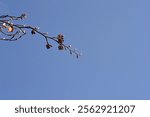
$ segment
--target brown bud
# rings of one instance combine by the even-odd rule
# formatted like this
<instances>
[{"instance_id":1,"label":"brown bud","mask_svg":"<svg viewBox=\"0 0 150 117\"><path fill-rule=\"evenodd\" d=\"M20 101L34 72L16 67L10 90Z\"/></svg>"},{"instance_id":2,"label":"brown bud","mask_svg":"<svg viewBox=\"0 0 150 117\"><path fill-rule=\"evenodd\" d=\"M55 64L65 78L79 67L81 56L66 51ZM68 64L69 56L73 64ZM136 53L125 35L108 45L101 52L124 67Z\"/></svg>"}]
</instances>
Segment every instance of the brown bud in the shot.
<instances>
[{"instance_id":1,"label":"brown bud","mask_svg":"<svg viewBox=\"0 0 150 117\"><path fill-rule=\"evenodd\" d=\"M49 44L46 44L46 48L49 49L53 46Z\"/></svg>"},{"instance_id":2,"label":"brown bud","mask_svg":"<svg viewBox=\"0 0 150 117\"><path fill-rule=\"evenodd\" d=\"M63 34L59 34L58 36L58 40L59 38L63 39L64 38Z\"/></svg>"},{"instance_id":3,"label":"brown bud","mask_svg":"<svg viewBox=\"0 0 150 117\"><path fill-rule=\"evenodd\" d=\"M63 45L59 45L58 48L59 50L63 50L64 49Z\"/></svg>"},{"instance_id":4,"label":"brown bud","mask_svg":"<svg viewBox=\"0 0 150 117\"><path fill-rule=\"evenodd\" d=\"M59 44L63 44L64 40L62 39L58 39L58 42Z\"/></svg>"},{"instance_id":5,"label":"brown bud","mask_svg":"<svg viewBox=\"0 0 150 117\"><path fill-rule=\"evenodd\" d=\"M35 30L33 28L31 32L32 35L35 34Z\"/></svg>"},{"instance_id":6,"label":"brown bud","mask_svg":"<svg viewBox=\"0 0 150 117\"><path fill-rule=\"evenodd\" d=\"M61 44L64 42L64 36L61 34L59 34L57 38L58 39L58 43Z\"/></svg>"}]
</instances>

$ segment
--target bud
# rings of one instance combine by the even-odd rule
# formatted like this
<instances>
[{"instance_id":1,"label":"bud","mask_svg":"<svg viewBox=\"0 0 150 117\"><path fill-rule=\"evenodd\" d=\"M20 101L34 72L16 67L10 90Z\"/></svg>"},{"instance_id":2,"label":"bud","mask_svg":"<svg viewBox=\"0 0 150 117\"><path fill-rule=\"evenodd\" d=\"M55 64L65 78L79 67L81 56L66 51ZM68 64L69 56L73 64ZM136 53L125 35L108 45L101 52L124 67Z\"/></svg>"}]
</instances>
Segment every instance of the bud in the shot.
<instances>
[{"instance_id":1,"label":"bud","mask_svg":"<svg viewBox=\"0 0 150 117\"><path fill-rule=\"evenodd\" d=\"M59 45L58 48L59 50L63 50L64 49L63 45Z\"/></svg>"},{"instance_id":2,"label":"bud","mask_svg":"<svg viewBox=\"0 0 150 117\"><path fill-rule=\"evenodd\" d=\"M58 39L58 42L59 44L63 44L64 40L62 39Z\"/></svg>"},{"instance_id":3,"label":"bud","mask_svg":"<svg viewBox=\"0 0 150 117\"><path fill-rule=\"evenodd\" d=\"M58 34L58 38L63 38L63 34Z\"/></svg>"},{"instance_id":4,"label":"bud","mask_svg":"<svg viewBox=\"0 0 150 117\"><path fill-rule=\"evenodd\" d=\"M53 46L49 44L46 44L46 48L49 49Z\"/></svg>"},{"instance_id":5,"label":"bud","mask_svg":"<svg viewBox=\"0 0 150 117\"><path fill-rule=\"evenodd\" d=\"M58 43L61 44L63 44L64 40L64 36L61 34L59 34L57 38L58 39Z\"/></svg>"},{"instance_id":6,"label":"bud","mask_svg":"<svg viewBox=\"0 0 150 117\"><path fill-rule=\"evenodd\" d=\"M33 28L31 32L32 35L35 34L35 30Z\"/></svg>"},{"instance_id":7,"label":"bud","mask_svg":"<svg viewBox=\"0 0 150 117\"><path fill-rule=\"evenodd\" d=\"M26 13L22 13L24 14L21 14L21 19L26 18L27 18L27 17Z\"/></svg>"}]
</instances>

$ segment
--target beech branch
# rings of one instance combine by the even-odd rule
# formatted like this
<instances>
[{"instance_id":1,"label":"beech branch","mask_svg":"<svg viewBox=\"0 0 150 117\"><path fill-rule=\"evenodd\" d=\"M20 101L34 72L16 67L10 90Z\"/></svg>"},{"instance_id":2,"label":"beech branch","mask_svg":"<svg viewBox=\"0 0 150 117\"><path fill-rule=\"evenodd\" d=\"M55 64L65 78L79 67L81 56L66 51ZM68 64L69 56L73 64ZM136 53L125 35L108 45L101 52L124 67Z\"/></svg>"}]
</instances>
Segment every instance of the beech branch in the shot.
<instances>
[{"instance_id":1,"label":"beech branch","mask_svg":"<svg viewBox=\"0 0 150 117\"><path fill-rule=\"evenodd\" d=\"M26 14L21 14L21 15L17 17L17 16L4 15L0 16L0 40L5 41L16 41L20 39L27 34L27 31L31 31L29 32L33 35L38 34L44 37L46 44L46 48L49 49L52 47L53 47L49 42L49 41L53 41L57 43L58 45L58 49L61 50L68 50L70 54L75 54L77 58L80 56L81 56L81 54L78 50L71 47L71 45L68 45L64 44L64 35L62 34L58 34L58 35L53 37L49 36L47 32L45 33L46 32L41 32L38 27L36 27L29 25L25 25L13 23L17 21L15 20L22 20L26 18L27 17Z\"/></svg>"}]
</instances>

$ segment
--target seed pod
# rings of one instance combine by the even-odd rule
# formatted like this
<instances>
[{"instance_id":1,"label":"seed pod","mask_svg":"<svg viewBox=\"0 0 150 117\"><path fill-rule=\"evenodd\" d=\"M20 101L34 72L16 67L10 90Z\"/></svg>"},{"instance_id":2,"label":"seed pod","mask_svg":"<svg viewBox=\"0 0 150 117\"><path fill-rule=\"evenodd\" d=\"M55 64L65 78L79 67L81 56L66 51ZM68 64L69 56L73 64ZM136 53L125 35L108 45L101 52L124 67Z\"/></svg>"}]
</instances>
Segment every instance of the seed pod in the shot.
<instances>
[{"instance_id":1,"label":"seed pod","mask_svg":"<svg viewBox=\"0 0 150 117\"><path fill-rule=\"evenodd\" d=\"M32 35L35 34L35 30L33 28L31 32Z\"/></svg>"},{"instance_id":2,"label":"seed pod","mask_svg":"<svg viewBox=\"0 0 150 117\"><path fill-rule=\"evenodd\" d=\"M61 34L59 34L57 38L58 39L58 43L61 44L64 42L64 36Z\"/></svg>"},{"instance_id":3,"label":"seed pod","mask_svg":"<svg viewBox=\"0 0 150 117\"><path fill-rule=\"evenodd\" d=\"M49 44L46 44L46 48L49 49L53 46Z\"/></svg>"},{"instance_id":4,"label":"seed pod","mask_svg":"<svg viewBox=\"0 0 150 117\"><path fill-rule=\"evenodd\" d=\"M63 39L64 38L63 34L59 34L58 37L58 39Z\"/></svg>"},{"instance_id":5,"label":"seed pod","mask_svg":"<svg viewBox=\"0 0 150 117\"><path fill-rule=\"evenodd\" d=\"M63 44L64 40L62 39L58 39L58 42L59 44Z\"/></svg>"},{"instance_id":6,"label":"seed pod","mask_svg":"<svg viewBox=\"0 0 150 117\"><path fill-rule=\"evenodd\" d=\"M64 49L63 45L59 45L58 48L59 50L63 50Z\"/></svg>"}]
</instances>

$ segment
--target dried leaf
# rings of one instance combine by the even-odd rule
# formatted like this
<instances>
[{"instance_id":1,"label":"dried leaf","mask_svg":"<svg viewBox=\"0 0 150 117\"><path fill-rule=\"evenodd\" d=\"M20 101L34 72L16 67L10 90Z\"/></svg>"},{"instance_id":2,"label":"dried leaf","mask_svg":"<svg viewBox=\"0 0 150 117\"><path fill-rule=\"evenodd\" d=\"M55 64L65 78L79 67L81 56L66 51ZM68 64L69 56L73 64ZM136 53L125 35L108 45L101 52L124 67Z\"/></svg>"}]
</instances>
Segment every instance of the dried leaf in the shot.
<instances>
[{"instance_id":1,"label":"dried leaf","mask_svg":"<svg viewBox=\"0 0 150 117\"><path fill-rule=\"evenodd\" d=\"M7 29L8 27L8 31L6 32L13 32L14 30L13 26L8 26Z\"/></svg>"}]
</instances>

